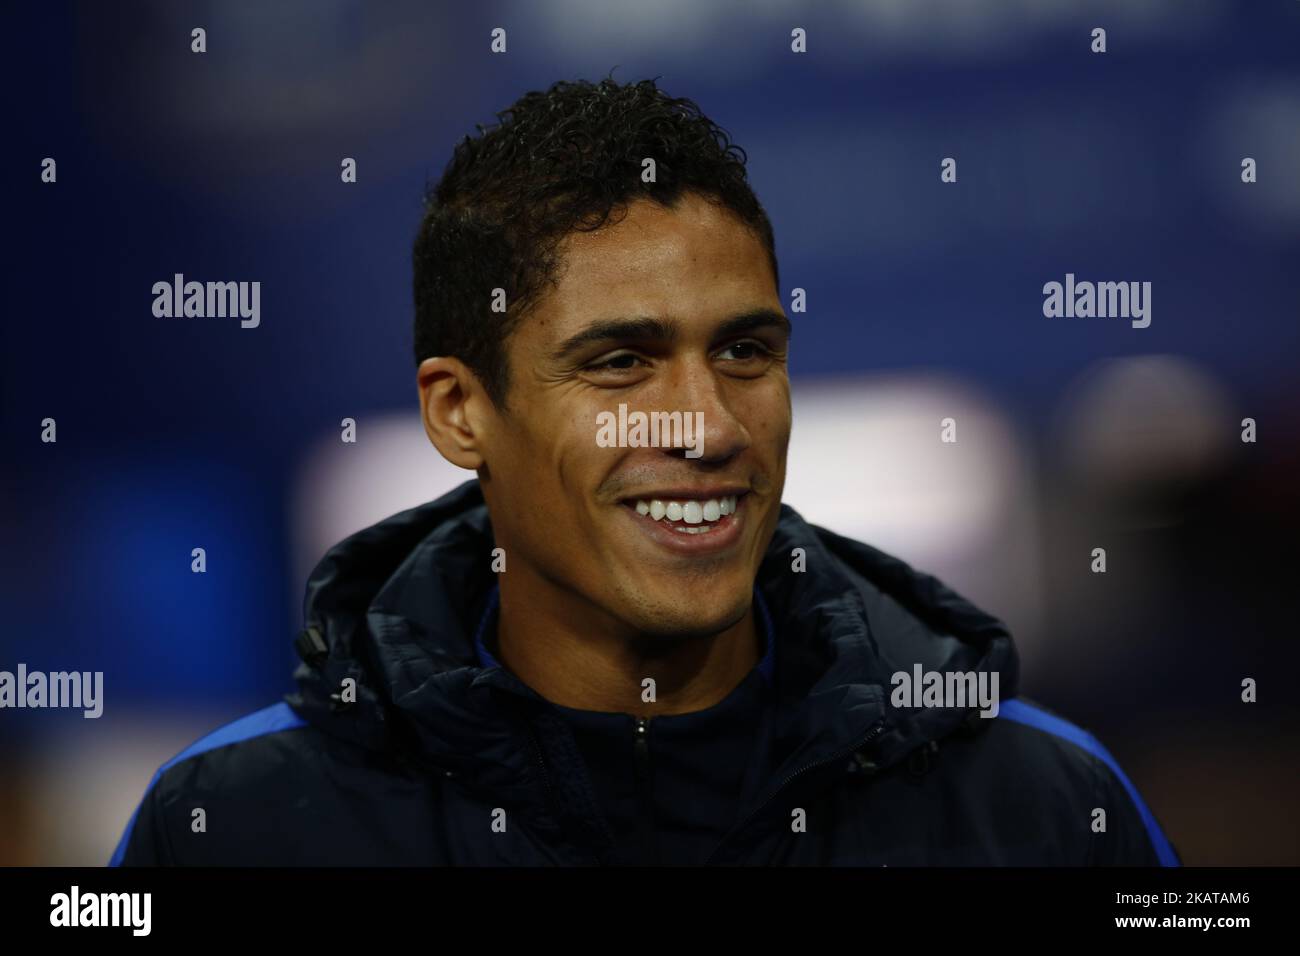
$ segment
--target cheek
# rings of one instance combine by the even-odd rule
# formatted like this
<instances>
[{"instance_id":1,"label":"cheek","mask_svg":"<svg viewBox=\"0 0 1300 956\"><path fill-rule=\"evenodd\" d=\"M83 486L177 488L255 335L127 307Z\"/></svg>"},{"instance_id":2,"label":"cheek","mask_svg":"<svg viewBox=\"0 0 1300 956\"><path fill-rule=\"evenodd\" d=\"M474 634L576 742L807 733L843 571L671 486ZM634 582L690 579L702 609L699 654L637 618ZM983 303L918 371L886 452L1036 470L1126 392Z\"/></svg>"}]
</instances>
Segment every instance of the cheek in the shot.
<instances>
[{"instance_id":1,"label":"cheek","mask_svg":"<svg viewBox=\"0 0 1300 956\"><path fill-rule=\"evenodd\" d=\"M506 427L493 434L491 451L488 462L492 483L502 490L502 501L509 508L523 515L544 520L547 514L560 510L563 506L561 465L563 461L564 437L556 430L564 426L539 417L517 413Z\"/></svg>"},{"instance_id":2,"label":"cheek","mask_svg":"<svg viewBox=\"0 0 1300 956\"><path fill-rule=\"evenodd\" d=\"M788 381L783 379L756 393L745 406L746 420L751 423L751 434L763 450L774 449L783 455L791 432L792 414Z\"/></svg>"},{"instance_id":3,"label":"cheek","mask_svg":"<svg viewBox=\"0 0 1300 956\"><path fill-rule=\"evenodd\" d=\"M537 436L528 464L529 470L536 472L544 468L548 475L538 477L561 490L569 498L570 506L567 510L582 510L611 466L619 450L600 447L597 443L596 411L583 411L552 419L546 431Z\"/></svg>"},{"instance_id":4,"label":"cheek","mask_svg":"<svg viewBox=\"0 0 1300 956\"><path fill-rule=\"evenodd\" d=\"M770 498L771 512L764 523L774 528L778 518L780 498L784 488L789 440L791 435L792 421L788 384L784 380L763 393L762 401L756 401L751 421L755 423L751 428L752 450L759 470L753 477L756 490Z\"/></svg>"}]
</instances>

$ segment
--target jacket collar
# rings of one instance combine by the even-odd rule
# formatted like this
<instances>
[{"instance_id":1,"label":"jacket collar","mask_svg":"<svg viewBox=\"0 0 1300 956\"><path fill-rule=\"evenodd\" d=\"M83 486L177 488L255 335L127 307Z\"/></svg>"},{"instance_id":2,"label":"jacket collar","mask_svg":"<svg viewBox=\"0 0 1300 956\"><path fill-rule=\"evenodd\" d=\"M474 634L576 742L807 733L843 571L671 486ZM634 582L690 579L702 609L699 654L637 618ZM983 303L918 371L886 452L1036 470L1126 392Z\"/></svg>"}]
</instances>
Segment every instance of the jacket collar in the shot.
<instances>
[{"instance_id":1,"label":"jacket collar","mask_svg":"<svg viewBox=\"0 0 1300 956\"><path fill-rule=\"evenodd\" d=\"M316 668L303 663L295 673L299 690L287 699L302 716L326 731L375 749L406 754L506 799L529 800L544 782L533 728L548 703L503 668L483 667L475 648L475 630L495 580L487 560L493 546L490 519L477 481L467 482L437 500L393 516L346 539L327 553L309 579L305 607L306 623L318 629L330 653ZM891 675L921 662L926 669L998 670L1002 698L1015 696L1018 659L1006 627L932 578L871 547L808 524L790 507L784 505L756 582L771 609L776 640L775 737L779 780L865 748L872 764L882 768L969 722L969 713L941 708L906 710L890 707ZM346 708L336 698L345 677L356 680L357 704ZM793 570L796 553L807 570Z\"/></svg>"}]
</instances>

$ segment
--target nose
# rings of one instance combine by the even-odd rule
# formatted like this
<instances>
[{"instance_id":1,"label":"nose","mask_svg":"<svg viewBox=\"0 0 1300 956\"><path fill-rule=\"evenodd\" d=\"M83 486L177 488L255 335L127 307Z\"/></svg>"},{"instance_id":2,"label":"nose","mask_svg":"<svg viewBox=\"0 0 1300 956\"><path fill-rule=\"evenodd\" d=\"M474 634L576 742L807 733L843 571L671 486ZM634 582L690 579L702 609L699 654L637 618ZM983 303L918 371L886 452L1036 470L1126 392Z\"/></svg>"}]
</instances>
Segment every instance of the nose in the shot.
<instances>
[{"instance_id":1,"label":"nose","mask_svg":"<svg viewBox=\"0 0 1300 956\"><path fill-rule=\"evenodd\" d=\"M683 458L711 465L726 463L751 446L752 441L749 431L737 415L728 395L725 382L706 356L684 358L666 379L667 387L663 395L664 407L682 412L684 423L688 418L691 423L689 436L683 431L683 441L666 448L665 453L675 458Z\"/></svg>"}]
</instances>

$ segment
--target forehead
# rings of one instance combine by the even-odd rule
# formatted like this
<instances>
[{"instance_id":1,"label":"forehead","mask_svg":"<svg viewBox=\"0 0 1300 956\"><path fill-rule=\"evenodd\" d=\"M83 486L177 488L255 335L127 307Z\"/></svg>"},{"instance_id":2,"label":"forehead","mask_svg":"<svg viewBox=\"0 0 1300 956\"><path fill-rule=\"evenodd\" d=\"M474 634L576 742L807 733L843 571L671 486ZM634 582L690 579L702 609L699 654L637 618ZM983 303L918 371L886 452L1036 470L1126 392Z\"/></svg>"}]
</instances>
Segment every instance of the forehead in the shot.
<instances>
[{"instance_id":1,"label":"forehead","mask_svg":"<svg viewBox=\"0 0 1300 956\"><path fill-rule=\"evenodd\" d=\"M664 317L687 324L730 316L739 309L775 304L779 310L772 271L764 244L732 212L690 192L672 210L643 199L630 204L624 218L591 233L573 232L560 243L558 285L546 287L534 310L541 322L527 323L539 337L550 340L570 334L591 321L623 314Z\"/></svg>"}]
</instances>

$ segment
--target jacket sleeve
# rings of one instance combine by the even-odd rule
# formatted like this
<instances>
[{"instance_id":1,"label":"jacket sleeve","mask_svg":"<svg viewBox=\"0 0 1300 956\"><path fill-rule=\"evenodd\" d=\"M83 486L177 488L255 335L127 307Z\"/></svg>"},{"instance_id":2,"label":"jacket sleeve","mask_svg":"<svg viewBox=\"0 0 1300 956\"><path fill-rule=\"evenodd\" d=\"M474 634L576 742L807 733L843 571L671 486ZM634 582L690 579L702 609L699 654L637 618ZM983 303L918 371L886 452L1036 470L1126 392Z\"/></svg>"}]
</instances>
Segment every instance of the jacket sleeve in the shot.
<instances>
[{"instance_id":1,"label":"jacket sleeve","mask_svg":"<svg viewBox=\"0 0 1300 956\"><path fill-rule=\"evenodd\" d=\"M1112 758L1104 760L1094 756L1097 784L1093 811L1094 823L1090 864L1100 866L1181 866L1181 859L1138 792ZM1097 808L1105 811L1105 830L1097 830Z\"/></svg>"},{"instance_id":2,"label":"jacket sleeve","mask_svg":"<svg viewBox=\"0 0 1300 956\"><path fill-rule=\"evenodd\" d=\"M174 864L163 822L162 811L158 804L160 789L160 781L155 779L128 823L109 865L114 866L165 866Z\"/></svg>"}]
</instances>

